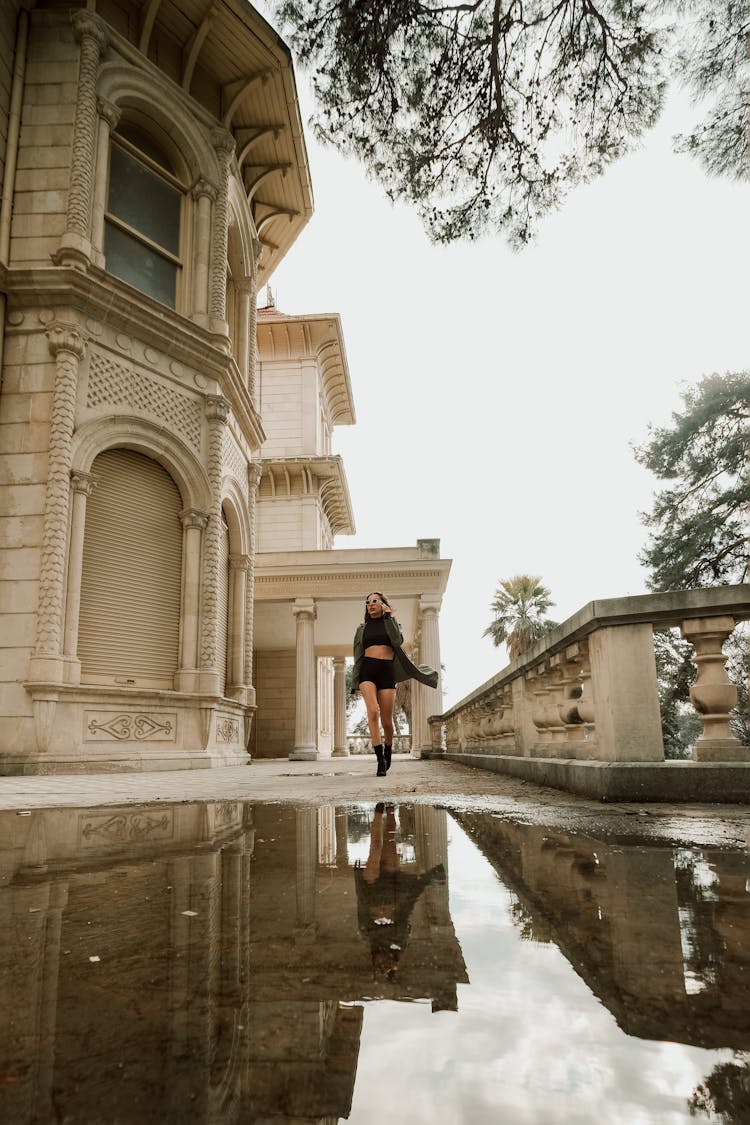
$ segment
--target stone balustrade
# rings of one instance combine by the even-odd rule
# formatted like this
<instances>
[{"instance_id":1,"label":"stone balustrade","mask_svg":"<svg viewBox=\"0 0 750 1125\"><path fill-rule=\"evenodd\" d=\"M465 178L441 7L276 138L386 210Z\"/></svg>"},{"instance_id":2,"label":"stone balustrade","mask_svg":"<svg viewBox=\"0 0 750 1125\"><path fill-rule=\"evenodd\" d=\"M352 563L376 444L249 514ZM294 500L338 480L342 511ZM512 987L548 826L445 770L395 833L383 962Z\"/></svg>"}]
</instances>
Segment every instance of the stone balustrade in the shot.
<instances>
[{"instance_id":1,"label":"stone balustrade","mask_svg":"<svg viewBox=\"0 0 750 1125\"><path fill-rule=\"evenodd\" d=\"M349 754L372 754L372 745L369 736L347 735L347 742ZM395 735L393 742L393 753L410 753L411 749L411 739L410 735Z\"/></svg>"},{"instance_id":2,"label":"stone balustrade","mask_svg":"<svg viewBox=\"0 0 750 1125\"><path fill-rule=\"evenodd\" d=\"M731 799L712 789L696 788L695 776L689 783L684 769L664 786L664 768L714 764L724 767L721 789L740 776L750 795L750 763L750 748L740 744L729 727L730 711L736 705L737 691L728 679L722 647L739 622L750 619L750 585L732 586L594 601L560 625L528 651L443 714L431 717L432 754L609 799L677 797L684 791L686 798ZM689 695L704 725L689 762L665 762L652 632L676 626L694 646L697 677ZM738 769L728 774L725 766L733 763Z\"/></svg>"}]
</instances>

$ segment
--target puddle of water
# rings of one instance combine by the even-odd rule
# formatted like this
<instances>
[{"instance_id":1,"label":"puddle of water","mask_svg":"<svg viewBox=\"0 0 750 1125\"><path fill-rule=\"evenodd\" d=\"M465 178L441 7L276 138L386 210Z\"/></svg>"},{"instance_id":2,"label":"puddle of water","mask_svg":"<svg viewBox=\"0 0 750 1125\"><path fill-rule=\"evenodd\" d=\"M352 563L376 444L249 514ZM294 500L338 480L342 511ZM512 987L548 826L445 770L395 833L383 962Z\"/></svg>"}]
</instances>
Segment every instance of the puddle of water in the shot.
<instances>
[{"instance_id":1,"label":"puddle of water","mask_svg":"<svg viewBox=\"0 0 750 1125\"><path fill-rule=\"evenodd\" d=\"M292 1121L586 1123L746 1122L750 1120L750 865L746 852L680 846L635 846L467 811L452 814L423 805L312 807L211 802L202 804L0 814L0 1122L132 1123Z\"/></svg>"}]
</instances>

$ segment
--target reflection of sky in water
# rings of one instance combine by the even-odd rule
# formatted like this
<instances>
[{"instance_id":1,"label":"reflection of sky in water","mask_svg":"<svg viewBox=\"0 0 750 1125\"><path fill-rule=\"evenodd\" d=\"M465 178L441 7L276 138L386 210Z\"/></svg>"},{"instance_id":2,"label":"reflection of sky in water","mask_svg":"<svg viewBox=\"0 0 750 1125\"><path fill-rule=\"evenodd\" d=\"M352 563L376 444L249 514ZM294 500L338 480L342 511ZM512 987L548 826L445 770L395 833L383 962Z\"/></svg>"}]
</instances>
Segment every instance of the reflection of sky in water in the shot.
<instances>
[{"instance_id":1,"label":"reflection of sky in water","mask_svg":"<svg viewBox=\"0 0 750 1125\"><path fill-rule=\"evenodd\" d=\"M554 945L522 941L511 919L512 897L481 854L456 824L449 820L450 910L471 982L458 988L458 1012L432 1012L429 1003L370 1002L366 1007L350 1122L507 1122L516 1125L599 1123L610 1125L666 1125L697 1120L688 1114L687 1098L719 1061L733 1059L733 1053L627 1037Z\"/></svg>"}]
</instances>

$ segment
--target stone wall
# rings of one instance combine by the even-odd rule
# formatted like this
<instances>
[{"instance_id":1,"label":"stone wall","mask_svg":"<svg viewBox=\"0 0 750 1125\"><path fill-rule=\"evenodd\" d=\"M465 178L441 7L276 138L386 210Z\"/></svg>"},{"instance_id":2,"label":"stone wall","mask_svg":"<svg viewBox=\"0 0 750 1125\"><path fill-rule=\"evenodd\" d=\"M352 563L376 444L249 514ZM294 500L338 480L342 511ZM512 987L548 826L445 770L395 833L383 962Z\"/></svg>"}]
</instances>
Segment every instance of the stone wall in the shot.
<instances>
[{"instance_id":1,"label":"stone wall","mask_svg":"<svg viewBox=\"0 0 750 1125\"><path fill-rule=\"evenodd\" d=\"M254 667L257 710L253 756L259 758L271 758L286 757L294 745L295 729L296 653L292 651L255 652Z\"/></svg>"}]
</instances>

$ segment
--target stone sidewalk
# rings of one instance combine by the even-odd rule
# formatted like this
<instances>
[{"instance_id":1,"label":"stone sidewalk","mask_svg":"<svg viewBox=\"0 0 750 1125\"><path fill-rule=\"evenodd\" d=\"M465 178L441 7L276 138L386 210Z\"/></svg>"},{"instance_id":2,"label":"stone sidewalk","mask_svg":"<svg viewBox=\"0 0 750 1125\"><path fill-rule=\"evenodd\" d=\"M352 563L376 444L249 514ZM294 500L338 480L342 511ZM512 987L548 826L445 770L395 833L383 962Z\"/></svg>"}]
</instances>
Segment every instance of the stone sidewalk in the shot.
<instances>
[{"instance_id":1,"label":"stone sidewalk","mask_svg":"<svg viewBox=\"0 0 750 1125\"><path fill-rule=\"evenodd\" d=\"M604 804L489 771L449 761L419 761L404 755L394 755L393 766L387 778L376 778L373 758L359 756L302 763L285 760L257 760L244 767L150 773L0 777L0 812L11 813L37 809L129 806L230 800L235 801L341 805L377 801L429 803L456 810L475 809L497 816L590 836L666 846L694 844L709 847L749 848L750 844L750 805Z\"/></svg>"}]
</instances>

